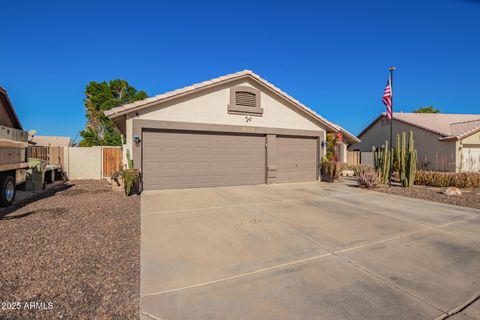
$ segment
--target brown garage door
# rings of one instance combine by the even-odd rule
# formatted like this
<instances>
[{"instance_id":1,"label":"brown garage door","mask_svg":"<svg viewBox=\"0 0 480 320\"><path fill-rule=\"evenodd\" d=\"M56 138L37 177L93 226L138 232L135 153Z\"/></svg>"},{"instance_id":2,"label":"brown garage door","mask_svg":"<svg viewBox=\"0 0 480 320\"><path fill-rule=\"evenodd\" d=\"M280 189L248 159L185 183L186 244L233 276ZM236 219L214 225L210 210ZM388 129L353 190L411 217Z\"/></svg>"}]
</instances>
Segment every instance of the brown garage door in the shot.
<instances>
[{"instance_id":1,"label":"brown garage door","mask_svg":"<svg viewBox=\"0 0 480 320\"><path fill-rule=\"evenodd\" d=\"M143 174L144 188L147 190L177 188L259 184L265 183L266 167L265 136L221 134L177 131L143 131Z\"/></svg>"},{"instance_id":2,"label":"brown garage door","mask_svg":"<svg viewBox=\"0 0 480 320\"><path fill-rule=\"evenodd\" d=\"M313 138L283 137L277 137L277 180L279 183L286 182L290 182L313 181L317 179L317 140Z\"/></svg>"}]
</instances>

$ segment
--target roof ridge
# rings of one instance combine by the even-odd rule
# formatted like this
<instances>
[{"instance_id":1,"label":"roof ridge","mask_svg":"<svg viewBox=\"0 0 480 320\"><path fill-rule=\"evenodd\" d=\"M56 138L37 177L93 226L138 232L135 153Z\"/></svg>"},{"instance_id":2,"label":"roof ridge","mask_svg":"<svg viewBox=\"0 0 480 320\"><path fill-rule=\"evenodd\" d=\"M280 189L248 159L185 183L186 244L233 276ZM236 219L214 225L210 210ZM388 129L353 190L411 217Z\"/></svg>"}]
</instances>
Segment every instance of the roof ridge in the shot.
<instances>
[{"instance_id":1,"label":"roof ridge","mask_svg":"<svg viewBox=\"0 0 480 320\"><path fill-rule=\"evenodd\" d=\"M460 124L464 123L473 122L480 121L480 114L478 119L476 119L463 121L453 122L449 124L451 125L456 124Z\"/></svg>"}]
</instances>

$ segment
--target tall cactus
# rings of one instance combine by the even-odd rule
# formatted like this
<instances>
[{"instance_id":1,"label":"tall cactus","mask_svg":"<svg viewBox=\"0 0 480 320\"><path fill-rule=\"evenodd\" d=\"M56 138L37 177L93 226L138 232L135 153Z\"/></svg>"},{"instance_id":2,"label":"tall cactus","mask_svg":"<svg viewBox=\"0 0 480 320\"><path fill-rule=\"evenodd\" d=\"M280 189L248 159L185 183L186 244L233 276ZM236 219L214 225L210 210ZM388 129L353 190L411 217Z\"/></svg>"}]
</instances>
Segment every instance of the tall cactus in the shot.
<instances>
[{"instance_id":1,"label":"tall cactus","mask_svg":"<svg viewBox=\"0 0 480 320\"><path fill-rule=\"evenodd\" d=\"M374 161L375 170L379 173L381 182L385 184L389 182L390 168L390 161L391 153L389 150L389 145L387 140L384 145L380 148L373 147L372 149Z\"/></svg>"},{"instance_id":2,"label":"tall cactus","mask_svg":"<svg viewBox=\"0 0 480 320\"><path fill-rule=\"evenodd\" d=\"M402 132L402 136L400 152L400 159L399 174L401 182L405 181L406 177L406 133L404 132Z\"/></svg>"},{"instance_id":3,"label":"tall cactus","mask_svg":"<svg viewBox=\"0 0 480 320\"><path fill-rule=\"evenodd\" d=\"M402 132L401 136L397 133L396 140L396 145L391 152L390 150L388 141L380 148L373 146L372 150L374 161L374 167L380 176L381 183L385 184L389 181L391 157L394 159L394 165L393 169L399 173L399 177L403 187L411 187L414 183L416 171L417 152L414 147L414 143L413 132L409 130L408 143L406 137L406 133Z\"/></svg>"},{"instance_id":4,"label":"tall cactus","mask_svg":"<svg viewBox=\"0 0 480 320\"><path fill-rule=\"evenodd\" d=\"M399 167L400 179L403 187L409 187L413 186L416 172L417 152L414 148L414 143L413 132L409 131L408 145L406 139L406 134L404 131L402 134L402 140L400 152L399 163Z\"/></svg>"},{"instance_id":5,"label":"tall cactus","mask_svg":"<svg viewBox=\"0 0 480 320\"><path fill-rule=\"evenodd\" d=\"M394 164L393 171L397 171L398 172L400 171L401 159L400 160L401 152L400 136L401 135L397 134L396 139L396 144L394 148L393 147L394 152L393 156L394 160L393 162Z\"/></svg>"},{"instance_id":6,"label":"tall cactus","mask_svg":"<svg viewBox=\"0 0 480 320\"><path fill-rule=\"evenodd\" d=\"M411 130L409 133L409 144L408 148L409 148L408 154L406 160L407 160L407 164L406 179L407 179L406 186L409 187L413 186L415 178L416 170L417 151L414 148L414 142L413 133Z\"/></svg>"},{"instance_id":7,"label":"tall cactus","mask_svg":"<svg viewBox=\"0 0 480 320\"><path fill-rule=\"evenodd\" d=\"M127 164L127 168L129 169L133 169L133 162L131 158L130 151L128 148L126 151Z\"/></svg>"}]
</instances>

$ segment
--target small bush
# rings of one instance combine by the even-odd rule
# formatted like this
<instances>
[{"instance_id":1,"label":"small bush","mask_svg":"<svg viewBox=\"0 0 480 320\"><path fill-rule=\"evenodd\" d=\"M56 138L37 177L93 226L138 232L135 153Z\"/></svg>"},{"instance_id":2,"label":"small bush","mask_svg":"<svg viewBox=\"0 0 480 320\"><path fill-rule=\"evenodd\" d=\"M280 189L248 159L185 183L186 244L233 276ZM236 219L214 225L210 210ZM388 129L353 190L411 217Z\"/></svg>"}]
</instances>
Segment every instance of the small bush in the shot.
<instances>
[{"instance_id":1,"label":"small bush","mask_svg":"<svg viewBox=\"0 0 480 320\"><path fill-rule=\"evenodd\" d=\"M139 175L139 171L135 169L125 169L122 174L125 188L125 191L126 195L131 195L132 191L134 188L137 183L138 185Z\"/></svg>"},{"instance_id":2,"label":"small bush","mask_svg":"<svg viewBox=\"0 0 480 320\"><path fill-rule=\"evenodd\" d=\"M379 185L380 181L380 177L378 173L378 172L373 169L369 168L365 168L360 171L360 172L357 180L359 185L366 188L371 189L375 188Z\"/></svg>"},{"instance_id":3,"label":"small bush","mask_svg":"<svg viewBox=\"0 0 480 320\"><path fill-rule=\"evenodd\" d=\"M333 161L322 161L320 165L320 172L322 181L334 182L333 181L336 176L337 166L335 162Z\"/></svg>"},{"instance_id":4,"label":"small bush","mask_svg":"<svg viewBox=\"0 0 480 320\"><path fill-rule=\"evenodd\" d=\"M440 172L420 170L416 172L415 179L415 185L421 185L435 187L446 187L469 188L480 188L480 173L469 172L461 173Z\"/></svg>"}]
</instances>

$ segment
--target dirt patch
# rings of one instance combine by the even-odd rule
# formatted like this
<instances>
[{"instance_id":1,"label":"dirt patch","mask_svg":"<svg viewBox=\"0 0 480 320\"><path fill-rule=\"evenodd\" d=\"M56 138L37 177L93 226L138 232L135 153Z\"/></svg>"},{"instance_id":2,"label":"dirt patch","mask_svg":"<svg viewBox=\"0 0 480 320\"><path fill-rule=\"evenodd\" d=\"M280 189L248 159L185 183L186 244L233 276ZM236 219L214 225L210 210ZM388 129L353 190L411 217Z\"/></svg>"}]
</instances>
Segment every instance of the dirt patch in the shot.
<instances>
[{"instance_id":1,"label":"dirt patch","mask_svg":"<svg viewBox=\"0 0 480 320\"><path fill-rule=\"evenodd\" d=\"M414 186L410 188L405 188L398 186L392 186L392 188L380 187L373 190L375 191L398 195L414 198L462 206L480 209L480 188L465 189L461 189L463 195L457 196L448 196L443 194L444 188L440 188L421 186Z\"/></svg>"},{"instance_id":2,"label":"dirt patch","mask_svg":"<svg viewBox=\"0 0 480 320\"><path fill-rule=\"evenodd\" d=\"M137 319L139 314L140 246L140 197L126 197L121 193L110 192L108 185L102 181L72 181L72 187L55 195L24 206L0 219L0 255L2 262L0 273L1 284L0 289L0 303L20 303L20 310L0 310L0 319ZM25 308L25 303L29 304L29 308Z\"/></svg>"}]
</instances>

